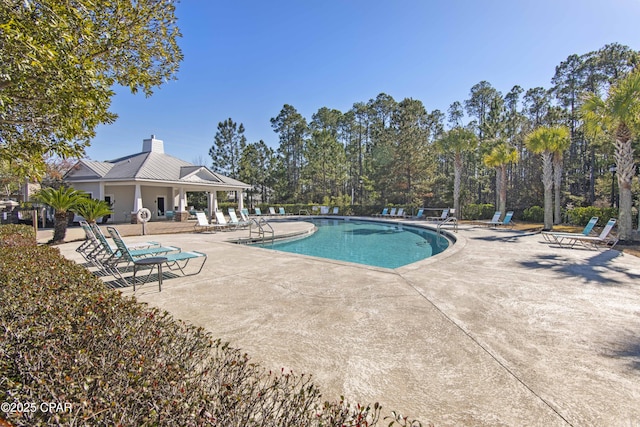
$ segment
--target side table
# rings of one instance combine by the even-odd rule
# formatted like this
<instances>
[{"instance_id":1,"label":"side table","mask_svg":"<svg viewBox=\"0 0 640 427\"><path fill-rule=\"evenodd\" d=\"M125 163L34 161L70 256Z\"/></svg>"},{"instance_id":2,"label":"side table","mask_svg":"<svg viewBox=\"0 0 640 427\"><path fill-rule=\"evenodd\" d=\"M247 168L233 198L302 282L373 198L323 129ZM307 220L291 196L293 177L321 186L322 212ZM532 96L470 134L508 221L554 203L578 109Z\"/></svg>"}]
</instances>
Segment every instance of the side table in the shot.
<instances>
[{"instance_id":1,"label":"side table","mask_svg":"<svg viewBox=\"0 0 640 427\"><path fill-rule=\"evenodd\" d=\"M162 282L162 265L167 261L167 257L158 256L156 257L151 257L141 258L134 261L133 274L133 287L134 293L136 288L136 283L135 279L137 270L139 266L151 266L151 270L147 278L150 276L153 271L154 266L157 266L158 270L158 274L159 292L161 292Z\"/></svg>"}]
</instances>

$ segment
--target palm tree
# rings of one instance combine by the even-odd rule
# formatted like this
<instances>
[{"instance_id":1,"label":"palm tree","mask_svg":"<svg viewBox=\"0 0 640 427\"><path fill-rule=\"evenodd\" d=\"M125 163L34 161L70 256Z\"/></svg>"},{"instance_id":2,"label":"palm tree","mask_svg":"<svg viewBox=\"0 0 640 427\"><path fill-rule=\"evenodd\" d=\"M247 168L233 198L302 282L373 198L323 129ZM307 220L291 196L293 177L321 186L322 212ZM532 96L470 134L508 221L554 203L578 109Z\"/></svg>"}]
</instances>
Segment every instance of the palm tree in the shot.
<instances>
[{"instance_id":1,"label":"palm tree","mask_svg":"<svg viewBox=\"0 0 640 427\"><path fill-rule=\"evenodd\" d=\"M75 212L79 215L83 217L88 223L95 223L98 218L104 216L109 215L113 213L108 203L104 200L90 199L89 198L79 201L75 208Z\"/></svg>"},{"instance_id":2,"label":"palm tree","mask_svg":"<svg viewBox=\"0 0 640 427\"><path fill-rule=\"evenodd\" d=\"M516 149L505 142L501 142L492 149L490 153L486 154L483 159L486 166L496 168L497 170L496 183L497 191L499 195L499 205L498 210L503 213L506 211L507 181L507 165L518 162L518 153Z\"/></svg>"},{"instance_id":3,"label":"palm tree","mask_svg":"<svg viewBox=\"0 0 640 427\"><path fill-rule=\"evenodd\" d=\"M610 135L614 142L616 166L620 193L618 228L618 235L621 240L629 240L632 236L632 194L631 190L632 180L635 174L634 153L632 143L634 138L640 130L640 69L637 69L614 85L610 87L607 99L603 99L596 94L590 95L583 104L581 111L587 132L593 134L600 132Z\"/></svg>"},{"instance_id":4,"label":"palm tree","mask_svg":"<svg viewBox=\"0 0 640 427\"><path fill-rule=\"evenodd\" d=\"M437 143L438 151L445 154L452 153L454 157L454 178L453 201L455 213L459 216L461 212L460 207L461 178L463 166L463 153L476 149L478 142L477 137L473 131L459 127L447 131Z\"/></svg>"},{"instance_id":5,"label":"palm tree","mask_svg":"<svg viewBox=\"0 0 640 427\"><path fill-rule=\"evenodd\" d=\"M75 210L79 203L87 197L85 193L71 188L66 188L63 186L58 189L50 188L42 189L34 198L38 201L46 204L50 206L55 210L54 219L54 234L51 243L55 244L63 242L66 234L67 222L67 213Z\"/></svg>"},{"instance_id":6,"label":"palm tree","mask_svg":"<svg viewBox=\"0 0 640 427\"><path fill-rule=\"evenodd\" d=\"M541 154L543 165L543 173L542 180L544 188L544 229L548 230L552 229L554 223L553 206L553 188L555 179L556 201L556 219L559 224L560 217L560 189L562 173L562 154L570 144L569 131L566 127L539 127L525 137L525 144L528 150L536 154Z\"/></svg>"}]
</instances>

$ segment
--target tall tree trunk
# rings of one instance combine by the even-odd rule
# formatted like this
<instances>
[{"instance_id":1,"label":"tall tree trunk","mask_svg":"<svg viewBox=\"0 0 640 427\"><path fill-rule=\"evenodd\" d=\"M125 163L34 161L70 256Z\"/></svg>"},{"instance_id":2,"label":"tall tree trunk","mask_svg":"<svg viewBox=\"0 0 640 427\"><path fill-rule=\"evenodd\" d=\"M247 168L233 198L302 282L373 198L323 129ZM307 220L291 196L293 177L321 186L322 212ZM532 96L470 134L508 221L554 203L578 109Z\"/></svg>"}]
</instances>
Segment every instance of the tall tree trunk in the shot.
<instances>
[{"instance_id":1,"label":"tall tree trunk","mask_svg":"<svg viewBox=\"0 0 640 427\"><path fill-rule=\"evenodd\" d=\"M507 169L506 165L502 165L498 170L498 174L500 177L499 182L500 186L499 191L499 209L502 213L503 219L506 212L507 185Z\"/></svg>"},{"instance_id":2,"label":"tall tree trunk","mask_svg":"<svg viewBox=\"0 0 640 427\"><path fill-rule=\"evenodd\" d=\"M553 224L561 224L561 187L563 170L562 165L562 159L561 154L556 153L553 158L554 189L554 217Z\"/></svg>"},{"instance_id":3,"label":"tall tree trunk","mask_svg":"<svg viewBox=\"0 0 640 427\"><path fill-rule=\"evenodd\" d=\"M456 153L454 160L454 187L453 192L454 204L455 216L460 219L462 218L461 214L460 205L461 181L462 169L462 157L461 153Z\"/></svg>"},{"instance_id":4,"label":"tall tree trunk","mask_svg":"<svg viewBox=\"0 0 640 427\"><path fill-rule=\"evenodd\" d=\"M543 169L543 175L542 179L544 188L544 230L551 230L553 226L553 179L552 156L550 152L546 151L542 153Z\"/></svg>"},{"instance_id":5,"label":"tall tree trunk","mask_svg":"<svg viewBox=\"0 0 640 427\"><path fill-rule=\"evenodd\" d=\"M631 135L627 127L623 125L618 129L615 145L615 153L619 190L619 198L618 237L622 240L630 240L632 237L632 193L631 191L632 179L635 173L635 168Z\"/></svg>"}]
</instances>

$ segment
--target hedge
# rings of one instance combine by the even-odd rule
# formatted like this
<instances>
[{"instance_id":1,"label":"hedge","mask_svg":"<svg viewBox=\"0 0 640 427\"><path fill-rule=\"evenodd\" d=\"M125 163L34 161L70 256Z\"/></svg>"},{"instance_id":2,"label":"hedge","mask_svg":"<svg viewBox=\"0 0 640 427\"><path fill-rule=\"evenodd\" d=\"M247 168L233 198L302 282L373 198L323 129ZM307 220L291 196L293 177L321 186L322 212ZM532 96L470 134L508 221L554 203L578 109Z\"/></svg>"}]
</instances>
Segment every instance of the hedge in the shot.
<instances>
[{"instance_id":1,"label":"hedge","mask_svg":"<svg viewBox=\"0 0 640 427\"><path fill-rule=\"evenodd\" d=\"M21 240L29 233L25 230L8 230L2 226L0 249L0 401L12 406L0 413L0 426L3 417L14 426L83 425L141 426L373 426L380 420L380 405L351 405L343 399L322 403L320 392L308 375L295 375L289 372L267 372L241 351L213 338L202 329L175 319L167 312L148 307L109 289L86 269L62 257L56 248L35 245L35 238L29 246L6 245L7 241ZM390 425L419 426L419 422L392 413Z\"/></svg>"}]
</instances>

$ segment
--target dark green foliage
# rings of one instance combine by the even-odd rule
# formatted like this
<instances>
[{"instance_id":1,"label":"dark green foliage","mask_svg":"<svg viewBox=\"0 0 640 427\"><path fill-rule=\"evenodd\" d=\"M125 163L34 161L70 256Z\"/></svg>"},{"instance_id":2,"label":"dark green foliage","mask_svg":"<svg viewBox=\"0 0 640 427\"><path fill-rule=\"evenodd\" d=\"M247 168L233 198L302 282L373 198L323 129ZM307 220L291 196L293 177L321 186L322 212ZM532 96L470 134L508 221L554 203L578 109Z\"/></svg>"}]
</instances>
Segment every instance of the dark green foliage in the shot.
<instances>
[{"instance_id":1,"label":"dark green foliage","mask_svg":"<svg viewBox=\"0 0 640 427\"><path fill-rule=\"evenodd\" d=\"M609 219L618 217L618 209L609 207L602 208L590 206L591 207L579 207L568 210L567 215L571 224L579 226L583 226L587 224L592 216L597 216L599 219L597 225L599 226L603 226L607 223Z\"/></svg>"},{"instance_id":2,"label":"dark green foliage","mask_svg":"<svg viewBox=\"0 0 640 427\"><path fill-rule=\"evenodd\" d=\"M490 219L493 215L495 211L495 206L492 204L470 204L463 207L463 219L471 220L484 219Z\"/></svg>"},{"instance_id":3,"label":"dark green foliage","mask_svg":"<svg viewBox=\"0 0 640 427\"><path fill-rule=\"evenodd\" d=\"M31 232L32 245L16 248L7 246L6 241L17 241L29 234L24 227L0 227L0 287L0 402L17 403L37 403L34 410L1 414L14 426L108 425L115 426L374 426L379 420L380 406L351 405L344 401L321 403L320 392L313 384L309 376L283 372L266 372L245 354L210 336L204 330L174 319L166 312L150 308L105 287L103 283L84 268L60 256L57 249L47 246L36 246ZM38 405L50 402L70 405L70 410L44 411ZM18 237L10 236L14 228Z\"/></svg>"},{"instance_id":4,"label":"dark green foliage","mask_svg":"<svg viewBox=\"0 0 640 427\"><path fill-rule=\"evenodd\" d=\"M525 209L523 215L523 220L530 222L544 222L544 209L539 206L532 206Z\"/></svg>"}]
</instances>

